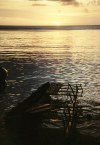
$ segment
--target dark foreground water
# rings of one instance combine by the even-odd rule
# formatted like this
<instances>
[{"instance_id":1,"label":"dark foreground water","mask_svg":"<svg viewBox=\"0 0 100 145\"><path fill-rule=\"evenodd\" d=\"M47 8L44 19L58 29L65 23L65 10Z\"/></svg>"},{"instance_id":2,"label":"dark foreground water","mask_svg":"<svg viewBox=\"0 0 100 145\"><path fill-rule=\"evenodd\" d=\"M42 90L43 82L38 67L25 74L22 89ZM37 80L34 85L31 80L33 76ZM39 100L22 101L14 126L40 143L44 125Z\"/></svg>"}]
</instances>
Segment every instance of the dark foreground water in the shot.
<instances>
[{"instance_id":1,"label":"dark foreground water","mask_svg":"<svg viewBox=\"0 0 100 145\"><path fill-rule=\"evenodd\" d=\"M7 140L8 136L6 133L5 126L3 123L3 117L6 111L10 110L11 108L15 106L26 98L36 89L42 84L48 81L53 82L59 82L66 83L68 82L81 83L84 89L83 98L80 98L80 101L83 106L84 112L84 119L83 123L78 125L77 127L83 135L88 135L94 137L99 141L100 133L100 36L100 30L90 30L85 30L29 30L17 31L13 30L5 31L0 31L0 65L4 66L8 70L9 74L7 79L8 85L4 93L0 93L0 135ZM11 140L6 143L2 141L2 144L9 145L11 144ZM91 116L88 121L87 115ZM12 145L14 145L17 143L12 142Z\"/></svg>"}]
</instances>

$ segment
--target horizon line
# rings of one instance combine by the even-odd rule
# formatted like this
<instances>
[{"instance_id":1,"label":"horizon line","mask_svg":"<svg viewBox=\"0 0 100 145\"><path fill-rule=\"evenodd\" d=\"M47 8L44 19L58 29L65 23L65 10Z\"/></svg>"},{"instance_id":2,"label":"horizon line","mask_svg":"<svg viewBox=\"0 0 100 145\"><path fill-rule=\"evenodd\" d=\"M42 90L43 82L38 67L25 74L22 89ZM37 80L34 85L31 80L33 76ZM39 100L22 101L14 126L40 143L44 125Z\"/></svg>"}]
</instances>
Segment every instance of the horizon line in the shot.
<instances>
[{"instance_id":1,"label":"horizon line","mask_svg":"<svg viewBox=\"0 0 100 145\"><path fill-rule=\"evenodd\" d=\"M33 26L37 27L40 26L38 27L42 26L40 27L44 26L42 27L47 26L45 27L50 26L60 27L63 26L100 26L100 24L76 24L78 25L74 24L76 25L70 24L72 25L68 24L70 25L10 25L12 24L8 25L10 24L4 25L5 24L0 24L0 26L24 26L28 27L26 26L35 27Z\"/></svg>"},{"instance_id":2,"label":"horizon line","mask_svg":"<svg viewBox=\"0 0 100 145\"><path fill-rule=\"evenodd\" d=\"M100 29L100 25L58 25L60 26L56 25L32 25L34 26L30 25L0 25L0 30L75 30L90 29Z\"/></svg>"}]
</instances>

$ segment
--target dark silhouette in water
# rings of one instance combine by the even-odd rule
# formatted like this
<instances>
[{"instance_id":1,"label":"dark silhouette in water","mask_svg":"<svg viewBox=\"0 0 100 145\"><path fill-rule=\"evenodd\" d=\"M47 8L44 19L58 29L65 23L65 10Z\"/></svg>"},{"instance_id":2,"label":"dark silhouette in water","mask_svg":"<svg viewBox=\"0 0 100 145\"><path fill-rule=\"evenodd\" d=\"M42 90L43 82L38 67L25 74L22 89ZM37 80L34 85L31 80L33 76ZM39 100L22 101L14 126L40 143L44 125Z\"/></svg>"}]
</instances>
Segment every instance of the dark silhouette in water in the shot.
<instances>
[{"instance_id":1,"label":"dark silhouette in water","mask_svg":"<svg viewBox=\"0 0 100 145\"><path fill-rule=\"evenodd\" d=\"M75 104L77 105L76 99L77 99L78 92L78 88L76 88L76 94L70 84L68 86L71 90L71 92L68 92L67 88L67 92L73 100L71 100L73 107L71 111L70 110L71 108L68 109L68 104L67 107L67 111L66 109L66 105L64 109L62 108L63 106L59 104L60 103L59 100L56 101L58 102L52 109L52 105L50 95L51 94L55 96L57 93L59 96L58 92L63 91L64 94L63 85L62 85L58 83L54 85L54 84L47 82L41 86L34 92L33 92L31 96L19 104L9 112L7 113L6 120L6 124L7 134L9 139L7 143L5 145L11 144L12 145L36 145L74 145L89 145L99 145L99 142L96 141L96 139L83 135L81 135L78 131L73 125L74 123L76 126L76 120L78 116L76 116L77 110ZM61 128L51 128L43 126L43 121L44 123L46 118L48 122L49 120L55 118L50 118L52 117L56 117L56 119L60 119L57 116L51 116L54 114L50 114L54 112L55 115L56 111L57 110L61 108L61 112L62 109L65 110L62 114L66 118L62 120L64 122L65 120L66 124ZM65 127L70 130L66 130L66 137L65 134ZM71 123L72 120L72 127L67 123ZM46 107L48 107L46 111L45 112ZM49 110L49 105L51 106ZM72 93L72 96L71 95L69 93ZM62 105L64 103L62 102L61 102ZM59 114L60 115L60 111Z\"/></svg>"},{"instance_id":2,"label":"dark silhouette in water","mask_svg":"<svg viewBox=\"0 0 100 145\"><path fill-rule=\"evenodd\" d=\"M38 104L42 104L50 102L50 98L48 93L47 91L50 85L50 83L48 82L39 87L36 91L31 94L31 96L22 102L20 103L14 108L9 112L7 113L6 124L7 130L7 134L9 134L9 137L12 141L13 143L15 139L16 144L22 145L35 144L39 145L41 141L41 135L40 135L42 130L41 129L41 123L43 119L43 112L33 113L29 112L31 111L29 110L35 106L38 106Z\"/></svg>"},{"instance_id":3,"label":"dark silhouette in water","mask_svg":"<svg viewBox=\"0 0 100 145\"><path fill-rule=\"evenodd\" d=\"M12 108L12 109L9 113L8 111L8 116L12 116L13 118L13 115L17 115L17 114L22 116L22 114L25 114L29 108L32 108L34 106L41 105L46 103L50 103L50 97L47 91L50 86L50 83L48 82L42 85L34 92L26 99L22 102L17 105L16 107Z\"/></svg>"},{"instance_id":4,"label":"dark silhouette in water","mask_svg":"<svg viewBox=\"0 0 100 145\"><path fill-rule=\"evenodd\" d=\"M59 93L57 92L61 89L62 85L61 83L51 83L47 82L39 87L36 91L31 94L31 96L19 104L9 112L7 113L6 120L6 125L8 132L9 136L11 132L14 134L9 137L11 138L10 140L13 140L14 138L12 139L13 135L18 139L15 139L17 142L17 144L25 145L30 144L44 145L55 144L59 145L64 144L65 136L65 132L64 128L66 129L65 126L67 125L64 126L64 120L62 116L58 117L56 110L58 110L62 107L62 102L57 101L53 104L51 103L53 103L51 99L50 94L55 95ZM49 124L49 121L55 120L56 121L57 120L61 122L61 126L63 125L64 127L59 128L59 129L54 128L52 129L47 127L43 127L42 124L46 119ZM64 115L65 120L66 122L66 119Z\"/></svg>"},{"instance_id":5,"label":"dark silhouette in water","mask_svg":"<svg viewBox=\"0 0 100 145\"><path fill-rule=\"evenodd\" d=\"M0 91L3 91L7 85L6 79L8 74L8 72L4 67L0 67Z\"/></svg>"}]
</instances>

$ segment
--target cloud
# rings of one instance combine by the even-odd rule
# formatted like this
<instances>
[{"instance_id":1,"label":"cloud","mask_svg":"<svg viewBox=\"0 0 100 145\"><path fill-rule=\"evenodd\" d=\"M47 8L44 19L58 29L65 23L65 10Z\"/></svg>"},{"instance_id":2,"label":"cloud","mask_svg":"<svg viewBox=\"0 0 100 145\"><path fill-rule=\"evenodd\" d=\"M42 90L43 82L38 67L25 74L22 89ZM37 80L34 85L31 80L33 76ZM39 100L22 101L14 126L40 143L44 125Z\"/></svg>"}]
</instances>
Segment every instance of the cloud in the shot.
<instances>
[{"instance_id":1,"label":"cloud","mask_svg":"<svg viewBox=\"0 0 100 145\"><path fill-rule=\"evenodd\" d=\"M90 4L95 5L100 5L100 0L88 0L90 1L87 0L87 2L82 1L81 3L81 1L79 2L76 0L56 0L59 1L66 3L64 4L70 5L74 5L78 6L79 5L83 5L87 3L88 6ZM54 0L52 0L52 1L53 1Z\"/></svg>"},{"instance_id":2,"label":"cloud","mask_svg":"<svg viewBox=\"0 0 100 145\"><path fill-rule=\"evenodd\" d=\"M48 6L45 4L34 3L34 4L31 5L33 6Z\"/></svg>"},{"instance_id":3,"label":"cloud","mask_svg":"<svg viewBox=\"0 0 100 145\"><path fill-rule=\"evenodd\" d=\"M89 13L89 11L86 7L84 10L85 13Z\"/></svg>"},{"instance_id":4,"label":"cloud","mask_svg":"<svg viewBox=\"0 0 100 145\"><path fill-rule=\"evenodd\" d=\"M58 0L60 1L66 5L73 5L78 6L79 4L80 3L75 0Z\"/></svg>"},{"instance_id":5,"label":"cloud","mask_svg":"<svg viewBox=\"0 0 100 145\"><path fill-rule=\"evenodd\" d=\"M49 1L52 2L60 2L61 4L66 6L67 5L79 6L79 5L83 6L84 4L87 5L100 5L100 0L91 0L86 2L82 1L78 2L80 1L74 0L47 0L47 1L41 0L29 0L27 1L33 2L32 6L48 6L49 5L48 1Z\"/></svg>"},{"instance_id":6,"label":"cloud","mask_svg":"<svg viewBox=\"0 0 100 145\"><path fill-rule=\"evenodd\" d=\"M87 0L86 2L82 1L81 4L84 5L84 4L89 5L100 5L100 0Z\"/></svg>"},{"instance_id":7,"label":"cloud","mask_svg":"<svg viewBox=\"0 0 100 145\"><path fill-rule=\"evenodd\" d=\"M96 4L99 5L100 5L100 0L95 0Z\"/></svg>"},{"instance_id":8,"label":"cloud","mask_svg":"<svg viewBox=\"0 0 100 145\"><path fill-rule=\"evenodd\" d=\"M75 0L49 0L47 1L55 2L59 2L63 4L64 5L71 5L78 6L79 4L80 3ZM44 3L46 2L42 0L27 0L30 1L35 2L31 5L34 6L46 6L48 5Z\"/></svg>"},{"instance_id":9,"label":"cloud","mask_svg":"<svg viewBox=\"0 0 100 145\"><path fill-rule=\"evenodd\" d=\"M68 5L79 5L81 3L81 4L84 3L82 4L86 3L86 2L83 2L85 1L80 2L76 0L49 0L47 1L52 1L56 2L56 1L64 3ZM95 4L100 5L100 0L90 0L88 1L87 1L87 5L88 4ZM27 0L30 1L37 2L35 1L39 2L42 1L40 2L44 2L44 0Z\"/></svg>"}]
</instances>

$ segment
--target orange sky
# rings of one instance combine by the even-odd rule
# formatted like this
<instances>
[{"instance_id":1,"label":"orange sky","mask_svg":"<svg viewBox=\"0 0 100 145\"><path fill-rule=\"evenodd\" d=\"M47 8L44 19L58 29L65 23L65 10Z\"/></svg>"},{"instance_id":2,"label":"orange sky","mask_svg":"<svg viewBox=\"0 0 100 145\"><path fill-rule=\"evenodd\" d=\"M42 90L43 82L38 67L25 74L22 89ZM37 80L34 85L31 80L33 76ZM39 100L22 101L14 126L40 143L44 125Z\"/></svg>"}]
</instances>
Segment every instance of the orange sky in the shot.
<instances>
[{"instance_id":1,"label":"orange sky","mask_svg":"<svg viewBox=\"0 0 100 145\"><path fill-rule=\"evenodd\" d=\"M95 24L100 24L100 0L0 0L0 25L71 25L90 24L88 25Z\"/></svg>"}]
</instances>

